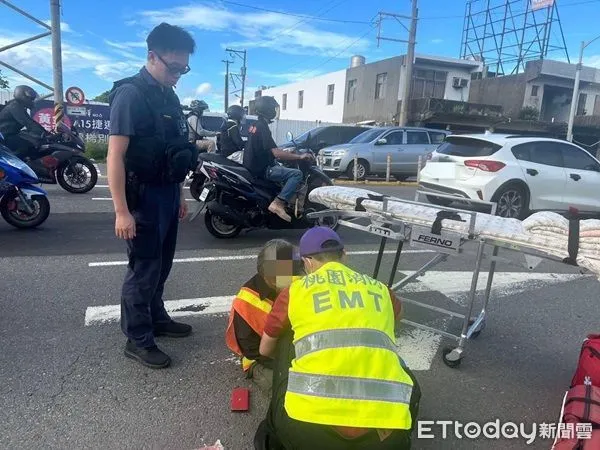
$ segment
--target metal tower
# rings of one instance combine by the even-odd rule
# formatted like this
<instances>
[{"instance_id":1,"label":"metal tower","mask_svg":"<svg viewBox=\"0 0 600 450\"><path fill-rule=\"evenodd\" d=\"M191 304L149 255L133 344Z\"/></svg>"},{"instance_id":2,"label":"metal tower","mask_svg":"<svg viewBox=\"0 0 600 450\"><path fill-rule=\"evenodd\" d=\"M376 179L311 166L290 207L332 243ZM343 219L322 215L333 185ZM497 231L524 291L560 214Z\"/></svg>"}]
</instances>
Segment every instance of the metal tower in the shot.
<instances>
[{"instance_id":1,"label":"metal tower","mask_svg":"<svg viewBox=\"0 0 600 450\"><path fill-rule=\"evenodd\" d=\"M495 71L495 76L518 73L524 71L526 62L530 60L545 59L550 52L553 59L564 57L570 62L557 5L555 0L467 0L466 5L460 57L481 60L489 71Z\"/></svg>"}]
</instances>

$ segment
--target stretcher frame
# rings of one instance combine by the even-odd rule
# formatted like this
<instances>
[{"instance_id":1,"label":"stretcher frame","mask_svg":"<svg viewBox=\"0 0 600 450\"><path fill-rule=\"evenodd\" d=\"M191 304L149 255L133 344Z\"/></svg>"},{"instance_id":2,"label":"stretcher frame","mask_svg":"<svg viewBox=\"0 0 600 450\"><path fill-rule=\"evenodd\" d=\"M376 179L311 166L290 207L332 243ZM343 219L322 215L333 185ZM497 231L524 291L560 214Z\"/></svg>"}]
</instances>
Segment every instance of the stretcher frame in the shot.
<instances>
[{"instance_id":1,"label":"stretcher frame","mask_svg":"<svg viewBox=\"0 0 600 450\"><path fill-rule=\"evenodd\" d=\"M500 249L524 254L524 267L532 271L544 260L565 263L561 258L506 240L475 236L475 227L477 212L444 206L434 205L417 201L420 195L430 195L432 193L418 190L415 196L415 202L383 194L383 206L381 211L356 211L348 209L329 209L307 214L310 219L325 218L336 218L339 225L381 237L373 277L377 279L388 240L398 241L387 286L399 295L401 289L453 255L460 254L475 254L475 259L465 315L447 309L427 304L401 296L403 302L448 316L462 320L461 335L456 335L443 330L403 318L401 322L419 329L428 331L458 342L457 347L448 346L443 349L442 360L448 366L454 368L459 366L464 356L467 341L478 337L485 327L487 310L492 289L496 263L500 261L515 265L513 260L498 255ZM432 250L435 255L414 273L398 282L394 283L400 258L405 244L415 242L411 239L413 231L428 227L394 217L388 211L388 202L397 202L436 208L441 211L446 211L470 215L468 232L454 231L442 231L442 233L460 239L457 248ZM478 290L478 283L484 259L489 260L488 277L482 301L482 307L477 317L472 317ZM496 203L468 199L468 204L490 206L492 216L496 211ZM463 247L470 242L476 243L476 252L468 251ZM435 193L435 197L457 200L456 196ZM431 250L427 244L420 243L414 246ZM356 222L364 218L369 222L364 225ZM491 254L485 252L485 247L491 247ZM582 273L589 273L585 268L579 268Z\"/></svg>"}]
</instances>

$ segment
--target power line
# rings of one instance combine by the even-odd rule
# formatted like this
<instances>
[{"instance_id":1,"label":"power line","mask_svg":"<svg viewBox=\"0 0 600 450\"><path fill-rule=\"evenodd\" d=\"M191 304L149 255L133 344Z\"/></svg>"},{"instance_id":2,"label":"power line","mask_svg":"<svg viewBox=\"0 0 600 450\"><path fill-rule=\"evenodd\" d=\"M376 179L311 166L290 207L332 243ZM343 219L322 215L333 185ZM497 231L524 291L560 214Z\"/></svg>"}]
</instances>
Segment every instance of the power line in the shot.
<instances>
[{"instance_id":1,"label":"power line","mask_svg":"<svg viewBox=\"0 0 600 450\"><path fill-rule=\"evenodd\" d=\"M303 18L307 19L323 21L339 23L354 24L370 24L370 22L364 21L359 21L338 19L322 18L322 17L299 14L283 12L249 5L231 1L227 0L222 0L222 3L260 11L273 13L281 15Z\"/></svg>"},{"instance_id":2,"label":"power line","mask_svg":"<svg viewBox=\"0 0 600 450\"><path fill-rule=\"evenodd\" d=\"M367 32L360 36L347 46L324 62L313 68L302 72L297 76L300 77L306 73L309 73L316 70L325 65L355 45L359 41L371 33L373 29L378 25L376 24L372 24L367 31Z\"/></svg>"},{"instance_id":3,"label":"power line","mask_svg":"<svg viewBox=\"0 0 600 450\"><path fill-rule=\"evenodd\" d=\"M278 37L284 34L287 34L292 31L298 28L299 24L306 23L309 21L314 19L310 18L306 18L298 21L292 27L281 31L271 38L271 41ZM318 13L317 15L313 16L315 19L320 18L326 13L346 2L348 0L341 0L340 2L331 6L325 10L321 9L317 11ZM328 3L331 4L337 1L333 0Z\"/></svg>"}]
</instances>

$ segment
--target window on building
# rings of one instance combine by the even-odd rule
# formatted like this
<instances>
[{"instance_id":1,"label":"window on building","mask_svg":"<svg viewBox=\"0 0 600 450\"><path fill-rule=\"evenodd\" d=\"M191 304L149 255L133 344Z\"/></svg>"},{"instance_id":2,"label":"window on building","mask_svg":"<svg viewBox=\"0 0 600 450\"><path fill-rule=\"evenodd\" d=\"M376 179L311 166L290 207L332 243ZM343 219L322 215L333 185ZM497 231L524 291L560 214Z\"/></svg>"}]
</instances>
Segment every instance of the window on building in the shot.
<instances>
[{"instance_id":1,"label":"window on building","mask_svg":"<svg viewBox=\"0 0 600 450\"><path fill-rule=\"evenodd\" d=\"M437 98L444 99L446 83L448 72L422 69L417 69L414 71L411 96L412 99L421 98Z\"/></svg>"},{"instance_id":2,"label":"window on building","mask_svg":"<svg viewBox=\"0 0 600 450\"><path fill-rule=\"evenodd\" d=\"M287 108L287 94L283 94L282 99L282 110L286 110Z\"/></svg>"},{"instance_id":3,"label":"window on building","mask_svg":"<svg viewBox=\"0 0 600 450\"><path fill-rule=\"evenodd\" d=\"M348 85L347 102L348 103L354 102L356 99L356 93L357 81L358 80L354 79L348 81Z\"/></svg>"},{"instance_id":4,"label":"window on building","mask_svg":"<svg viewBox=\"0 0 600 450\"><path fill-rule=\"evenodd\" d=\"M535 85L533 85L531 91L531 96L536 97L538 96L538 90L539 86Z\"/></svg>"},{"instance_id":5,"label":"window on building","mask_svg":"<svg viewBox=\"0 0 600 450\"><path fill-rule=\"evenodd\" d=\"M303 107L303 97L304 91L302 90L298 92L298 109L302 109Z\"/></svg>"},{"instance_id":6,"label":"window on building","mask_svg":"<svg viewBox=\"0 0 600 450\"><path fill-rule=\"evenodd\" d=\"M580 93L578 102L576 115L586 115L586 110L587 94L584 93Z\"/></svg>"},{"instance_id":7,"label":"window on building","mask_svg":"<svg viewBox=\"0 0 600 450\"><path fill-rule=\"evenodd\" d=\"M383 74L378 74L376 80L375 95L375 99L381 99L385 98L385 93L387 82L387 73L381 73Z\"/></svg>"},{"instance_id":8,"label":"window on building","mask_svg":"<svg viewBox=\"0 0 600 450\"><path fill-rule=\"evenodd\" d=\"M335 85L333 84L329 85L328 84L327 93L327 105L332 105L334 101L334 91Z\"/></svg>"}]
</instances>

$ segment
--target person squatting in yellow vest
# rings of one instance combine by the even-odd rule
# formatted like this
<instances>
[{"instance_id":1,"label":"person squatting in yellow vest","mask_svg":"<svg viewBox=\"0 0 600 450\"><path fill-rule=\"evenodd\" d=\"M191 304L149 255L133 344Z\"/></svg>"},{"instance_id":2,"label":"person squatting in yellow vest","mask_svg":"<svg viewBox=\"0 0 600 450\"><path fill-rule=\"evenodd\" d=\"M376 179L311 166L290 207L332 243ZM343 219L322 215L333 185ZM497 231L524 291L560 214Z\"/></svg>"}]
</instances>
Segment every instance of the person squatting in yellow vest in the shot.
<instances>
[{"instance_id":1,"label":"person squatting in yellow vest","mask_svg":"<svg viewBox=\"0 0 600 450\"><path fill-rule=\"evenodd\" d=\"M257 259L257 273L248 280L241 288L233 300L225 336L227 347L241 357L242 367L247 377L253 379L259 388L267 393L270 392L272 381L272 358L260 356L259 349L260 341L268 313L271 311L273 302L281 290L288 287L296 276L303 271L297 248L287 241L282 239L273 239L266 243L259 253Z\"/></svg>"},{"instance_id":2,"label":"person squatting in yellow vest","mask_svg":"<svg viewBox=\"0 0 600 450\"><path fill-rule=\"evenodd\" d=\"M293 347L293 357L280 349L277 358L287 358L287 383L274 380L273 397L268 416L259 429L268 439L255 439L255 449L365 449L374 450L410 448L412 431L415 425L421 393L416 379L396 352L395 339L395 324L401 312L400 302L386 285L345 265L344 245L337 233L327 227L315 227L305 232L300 242L300 252L307 275L280 293L267 319L260 345L260 354L270 358L283 342L278 342L285 333Z\"/></svg>"}]
</instances>

